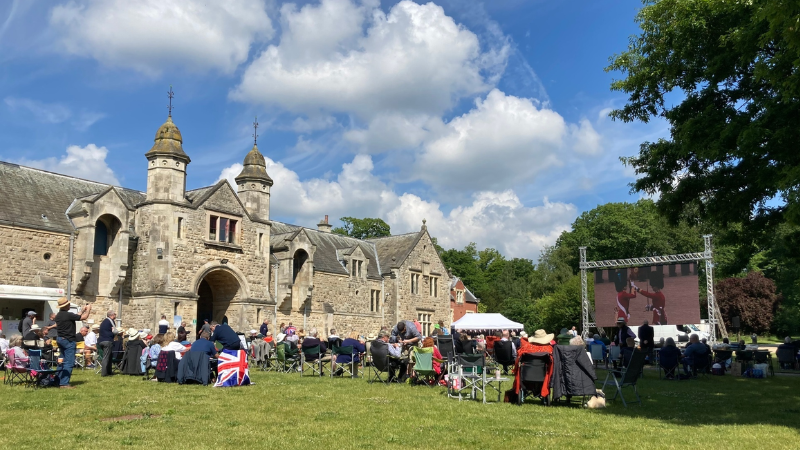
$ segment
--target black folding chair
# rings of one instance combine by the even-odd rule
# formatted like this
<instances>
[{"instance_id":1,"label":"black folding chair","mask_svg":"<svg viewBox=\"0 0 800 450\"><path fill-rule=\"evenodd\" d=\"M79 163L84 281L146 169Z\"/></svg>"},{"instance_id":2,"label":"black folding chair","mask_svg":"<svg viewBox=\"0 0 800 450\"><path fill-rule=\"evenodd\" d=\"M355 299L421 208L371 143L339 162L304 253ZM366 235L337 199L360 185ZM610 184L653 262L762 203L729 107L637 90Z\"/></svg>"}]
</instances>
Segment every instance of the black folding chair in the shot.
<instances>
[{"instance_id":1,"label":"black folding chair","mask_svg":"<svg viewBox=\"0 0 800 450\"><path fill-rule=\"evenodd\" d=\"M520 356L519 371L519 390L517 398L517 405L523 405L525 397L530 396L541 399L545 406L550 405L549 396L542 396L541 392L547 373L552 362L552 355L548 353L542 352L540 353L527 353Z\"/></svg>"},{"instance_id":2,"label":"black folding chair","mask_svg":"<svg viewBox=\"0 0 800 450\"><path fill-rule=\"evenodd\" d=\"M609 384L609 377L616 387L616 392L614 396L611 400L615 399L617 395L620 395L624 406L628 407L621 389L627 387L633 387L638 402L641 406L641 400L638 393L637 383L639 379L645 363L646 354L643 352L635 351L632 356L630 361L628 367L620 370L611 370L607 372L607 376L601 389L604 390L606 385Z\"/></svg>"},{"instance_id":3,"label":"black folding chair","mask_svg":"<svg viewBox=\"0 0 800 450\"><path fill-rule=\"evenodd\" d=\"M776 354L780 368L786 370L795 370L797 367L796 351L790 348L777 348Z\"/></svg>"},{"instance_id":4,"label":"black folding chair","mask_svg":"<svg viewBox=\"0 0 800 450\"><path fill-rule=\"evenodd\" d=\"M369 354L371 361L369 368L367 380L370 383L376 382L387 383L393 382L392 371L389 358L388 344L380 340L375 340L370 344ZM381 378L380 376L385 373L386 375L386 379Z\"/></svg>"},{"instance_id":5,"label":"black folding chair","mask_svg":"<svg viewBox=\"0 0 800 450\"><path fill-rule=\"evenodd\" d=\"M774 369L772 363L771 352L768 350L756 350L753 355L755 364L768 364L768 370L774 377Z\"/></svg>"},{"instance_id":6,"label":"black folding chair","mask_svg":"<svg viewBox=\"0 0 800 450\"><path fill-rule=\"evenodd\" d=\"M711 364L710 354L705 353L701 355L694 355L692 363L692 375L694 378L698 378L698 374L704 377L708 374Z\"/></svg>"},{"instance_id":7,"label":"black folding chair","mask_svg":"<svg viewBox=\"0 0 800 450\"><path fill-rule=\"evenodd\" d=\"M509 366L513 367L515 363L515 360L513 356L513 345L511 341L501 341L503 340L495 342L494 347L494 357L497 364L503 366L503 373L507 375Z\"/></svg>"},{"instance_id":8,"label":"black folding chair","mask_svg":"<svg viewBox=\"0 0 800 450\"><path fill-rule=\"evenodd\" d=\"M301 355L300 376L302 377L307 368L310 370L312 376L322 376L322 355L320 345L301 349Z\"/></svg>"}]
</instances>

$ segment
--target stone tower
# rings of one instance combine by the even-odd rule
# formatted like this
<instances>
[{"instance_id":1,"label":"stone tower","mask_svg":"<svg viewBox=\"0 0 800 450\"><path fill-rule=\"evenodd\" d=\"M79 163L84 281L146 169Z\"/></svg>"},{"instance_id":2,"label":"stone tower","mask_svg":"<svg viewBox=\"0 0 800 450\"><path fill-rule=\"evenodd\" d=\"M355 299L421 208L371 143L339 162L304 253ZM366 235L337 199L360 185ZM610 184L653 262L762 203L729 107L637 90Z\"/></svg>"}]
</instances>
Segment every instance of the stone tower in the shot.
<instances>
[{"instance_id":1,"label":"stone tower","mask_svg":"<svg viewBox=\"0 0 800 450\"><path fill-rule=\"evenodd\" d=\"M254 143L253 149L245 156L243 170L235 179L238 187L237 191L240 199L245 206L249 214L255 218L260 219L265 221L269 220L270 194L270 188L273 184L273 180L267 175L265 159Z\"/></svg>"},{"instance_id":2,"label":"stone tower","mask_svg":"<svg viewBox=\"0 0 800 450\"><path fill-rule=\"evenodd\" d=\"M170 115L165 123L158 129L153 147L145 155L148 161L148 168L147 189L146 193L148 202L185 203L186 167L190 162L190 157L182 150L182 136L176 125L174 124Z\"/></svg>"}]
</instances>

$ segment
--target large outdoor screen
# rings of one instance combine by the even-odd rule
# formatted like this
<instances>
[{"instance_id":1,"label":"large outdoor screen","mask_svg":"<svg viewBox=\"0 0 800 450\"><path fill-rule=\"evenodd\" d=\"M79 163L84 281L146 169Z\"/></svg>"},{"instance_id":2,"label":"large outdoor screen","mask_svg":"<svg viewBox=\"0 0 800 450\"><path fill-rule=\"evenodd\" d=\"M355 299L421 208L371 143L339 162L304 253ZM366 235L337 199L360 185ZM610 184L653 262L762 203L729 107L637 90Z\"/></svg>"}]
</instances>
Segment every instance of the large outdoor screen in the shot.
<instances>
[{"instance_id":1,"label":"large outdoor screen","mask_svg":"<svg viewBox=\"0 0 800 450\"><path fill-rule=\"evenodd\" d=\"M640 326L645 319L652 325L700 324L699 290L698 283L698 266L696 262L678 264L602 270L595 271L595 295L596 325L602 327L616 326L618 318L625 318L630 326Z\"/></svg>"}]
</instances>

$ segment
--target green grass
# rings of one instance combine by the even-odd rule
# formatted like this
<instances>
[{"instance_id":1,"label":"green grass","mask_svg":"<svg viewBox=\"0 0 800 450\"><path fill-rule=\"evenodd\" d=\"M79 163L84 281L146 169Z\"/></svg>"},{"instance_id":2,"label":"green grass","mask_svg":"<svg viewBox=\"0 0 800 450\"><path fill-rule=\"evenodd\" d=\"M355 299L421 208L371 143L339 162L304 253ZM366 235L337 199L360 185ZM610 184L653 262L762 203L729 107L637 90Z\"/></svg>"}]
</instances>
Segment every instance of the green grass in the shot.
<instances>
[{"instance_id":1,"label":"green grass","mask_svg":"<svg viewBox=\"0 0 800 450\"><path fill-rule=\"evenodd\" d=\"M316 449L345 448L383 449L388 448L615 448L797 448L800 413L800 376L777 376L765 380L737 379L728 376L678 382L658 380L656 371L648 371L639 386L644 406L632 405L625 409L618 400L602 411L560 406L489 404L448 399L441 388L430 389L422 386L369 384L364 380L313 378L253 371L254 386L224 389L156 383L121 375L103 379L89 371L76 371L73 378L76 389L66 390L0 386L0 428L3 449L94 448L304 448ZM112 419L131 415L144 416L136 420ZM606 373L599 371L601 381Z\"/></svg>"}]
</instances>

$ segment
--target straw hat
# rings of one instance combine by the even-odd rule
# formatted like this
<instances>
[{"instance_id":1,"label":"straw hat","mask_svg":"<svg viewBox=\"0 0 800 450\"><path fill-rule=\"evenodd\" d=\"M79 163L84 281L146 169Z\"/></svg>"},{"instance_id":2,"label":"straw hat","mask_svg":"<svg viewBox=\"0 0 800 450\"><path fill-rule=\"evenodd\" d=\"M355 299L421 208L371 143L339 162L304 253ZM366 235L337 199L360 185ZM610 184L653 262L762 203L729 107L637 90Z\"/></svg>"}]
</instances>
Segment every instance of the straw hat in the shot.
<instances>
[{"instance_id":1,"label":"straw hat","mask_svg":"<svg viewBox=\"0 0 800 450\"><path fill-rule=\"evenodd\" d=\"M60 309L64 309L69 307L70 306L70 302L68 301L66 297L60 297L58 301L58 308Z\"/></svg>"},{"instance_id":2,"label":"straw hat","mask_svg":"<svg viewBox=\"0 0 800 450\"><path fill-rule=\"evenodd\" d=\"M258 333L258 331L254 329L251 329L249 332L249 334L253 335Z\"/></svg>"},{"instance_id":3,"label":"straw hat","mask_svg":"<svg viewBox=\"0 0 800 450\"><path fill-rule=\"evenodd\" d=\"M286 334L284 333L279 333L276 338L276 342L279 343L283 342L285 340L286 336Z\"/></svg>"},{"instance_id":4,"label":"straw hat","mask_svg":"<svg viewBox=\"0 0 800 450\"><path fill-rule=\"evenodd\" d=\"M366 340L373 341L377 338L376 337L375 333L369 333Z\"/></svg>"},{"instance_id":5,"label":"straw hat","mask_svg":"<svg viewBox=\"0 0 800 450\"><path fill-rule=\"evenodd\" d=\"M41 327L37 324L32 324L30 330L32 331L41 330Z\"/></svg>"},{"instance_id":6,"label":"straw hat","mask_svg":"<svg viewBox=\"0 0 800 450\"><path fill-rule=\"evenodd\" d=\"M94 331L98 330L100 329L100 325L98 324L94 324L91 326L91 330Z\"/></svg>"},{"instance_id":7,"label":"straw hat","mask_svg":"<svg viewBox=\"0 0 800 450\"><path fill-rule=\"evenodd\" d=\"M545 345L550 344L554 337L554 334L547 334L545 330L540 329L535 331L534 336L529 338L527 342L534 344Z\"/></svg>"},{"instance_id":8,"label":"straw hat","mask_svg":"<svg viewBox=\"0 0 800 450\"><path fill-rule=\"evenodd\" d=\"M133 340L137 339L139 336L139 331L133 328L129 328L126 332L126 336L128 336L128 339L132 341Z\"/></svg>"}]
</instances>

